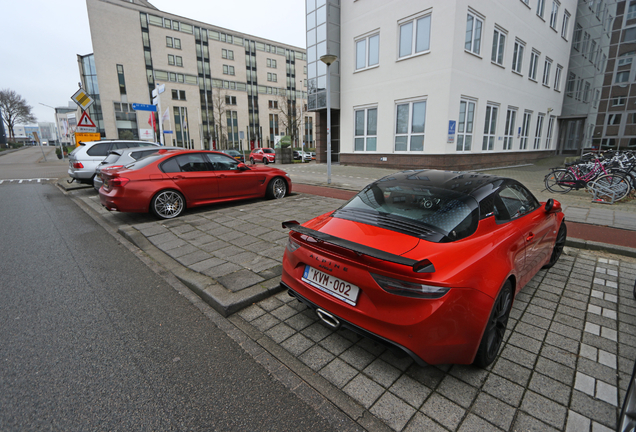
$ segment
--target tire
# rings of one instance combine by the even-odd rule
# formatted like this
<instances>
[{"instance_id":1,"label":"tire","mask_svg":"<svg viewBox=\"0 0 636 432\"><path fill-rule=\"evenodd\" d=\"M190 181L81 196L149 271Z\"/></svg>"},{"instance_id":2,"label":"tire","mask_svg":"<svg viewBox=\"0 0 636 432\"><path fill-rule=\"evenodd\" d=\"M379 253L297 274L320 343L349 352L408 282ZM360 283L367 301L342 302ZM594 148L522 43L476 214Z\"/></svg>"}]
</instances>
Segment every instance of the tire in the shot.
<instances>
[{"instance_id":1,"label":"tire","mask_svg":"<svg viewBox=\"0 0 636 432\"><path fill-rule=\"evenodd\" d=\"M185 201L182 194L173 190L163 190L156 194L152 199L150 207L152 213L157 217L161 219L170 219L175 218L181 214L185 208Z\"/></svg>"},{"instance_id":2,"label":"tire","mask_svg":"<svg viewBox=\"0 0 636 432\"><path fill-rule=\"evenodd\" d=\"M267 187L267 198L272 199L280 199L284 197L287 193L288 187L287 189L287 184L284 179L280 177L276 177L270 181Z\"/></svg>"},{"instance_id":3,"label":"tire","mask_svg":"<svg viewBox=\"0 0 636 432\"><path fill-rule=\"evenodd\" d=\"M473 364L479 367L485 368L495 360L502 344L512 304L513 295L511 281L507 280L500 291L495 301L477 352Z\"/></svg>"},{"instance_id":4,"label":"tire","mask_svg":"<svg viewBox=\"0 0 636 432\"><path fill-rule=\"evenodd\" d=\"M550 260L542 269L548 269L555 265L559 259L561 255L566 242L567 236L567 228L564 221L563 221L560 226Z\"/></svg>"},{"instance_id":5,"label":"tire","mask_svg":"<svg viewBox=\"0 0 636 432\"><path fill-rule=\"evenodd\" d=\"M597 178L592 184L592 188L599 186L602 188L597 189L596 198L604 201L613 202L611 201L617 202L628 196L632 189L630 181L627 175L623 173L612 173L608 174L605 174Z\"/></svg>"},{"instance_id":6,"label":"tire","mask_svg":"<svg viewBox=\"0 0 636 432\"><path fill-rule=\"evenodd\" d=\"M252 165L256 163L255 162L253 158L250 158L250 162Z\"/></svg>"},{"instance_id":7,"label":"tire","mask_svg":"<svg viewBox=\"0 0 636 432\"><path fill-rule=\"evenodd\" d=\"M269 160L265 157L263 158L263 162L266 166L267 165L269 164Z\"/></svg>"},{"instance_id":8,"label":"tire","mask_svg":"<svg viewBox=\"0 0 636 432\"><path fill-rule=\"evenodd\" d=\"M574 176L568 170L564 169L556 169L549 173L545 178L545 186L548 191L555 193L567 193L573 189L575 180ZM563 184L563 182L572 182L572 187L567 184Z\"/></svg>"}]
</instances>

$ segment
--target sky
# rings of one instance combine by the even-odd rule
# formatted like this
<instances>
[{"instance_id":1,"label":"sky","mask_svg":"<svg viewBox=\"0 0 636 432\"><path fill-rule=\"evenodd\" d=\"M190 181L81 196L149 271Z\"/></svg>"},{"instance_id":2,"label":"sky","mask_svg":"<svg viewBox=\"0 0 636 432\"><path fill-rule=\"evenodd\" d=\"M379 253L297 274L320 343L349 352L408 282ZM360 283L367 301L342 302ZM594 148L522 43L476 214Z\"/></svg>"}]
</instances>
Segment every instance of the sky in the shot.
<instances>
[{"instance_id":1,"label":"sky","mask_svg":"<svg viewBox=\"0 0 636 432\"><path fill-rule=\"evenodd\" d=\"M80 80L76 54L84 55L93 53L85 0L20 0L14 1L3 1L0 9L2 17L2 41L0 45L0 90L12 89L23 97L32 108L32 112L39 122L55 122L54 110L48 107L67 106L71 96L77 91ZM305 8L303 0L241 0L221 1L199 0L149 0L159 10L202 22L300 47L305 49Z\"/></svg>"}]
</instances>

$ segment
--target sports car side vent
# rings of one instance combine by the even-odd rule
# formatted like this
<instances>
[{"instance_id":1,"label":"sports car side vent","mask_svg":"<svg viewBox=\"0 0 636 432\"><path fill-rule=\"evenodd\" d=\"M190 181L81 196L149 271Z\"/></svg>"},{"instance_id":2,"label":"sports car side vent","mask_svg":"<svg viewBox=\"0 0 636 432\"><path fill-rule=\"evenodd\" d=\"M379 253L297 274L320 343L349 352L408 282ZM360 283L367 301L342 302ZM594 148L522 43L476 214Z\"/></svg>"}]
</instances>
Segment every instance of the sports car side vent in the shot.
<instances>
[{"instance_id":1,"label":"sports car side vent","mask_svg":"<svg viewBox=\"0 0 636 432\"><path fill-rule=\"evenodd\" d=\"M282 228L287 228L295 232L306 235L319 241L325 242L362 254L385 261L407 266L412 268L415 273L431 273L435 272L434 266L428 259L417 261L360 244L324 233L301 226L297 221L287 221L282 223Z\"/></svg>"}]
</instances>

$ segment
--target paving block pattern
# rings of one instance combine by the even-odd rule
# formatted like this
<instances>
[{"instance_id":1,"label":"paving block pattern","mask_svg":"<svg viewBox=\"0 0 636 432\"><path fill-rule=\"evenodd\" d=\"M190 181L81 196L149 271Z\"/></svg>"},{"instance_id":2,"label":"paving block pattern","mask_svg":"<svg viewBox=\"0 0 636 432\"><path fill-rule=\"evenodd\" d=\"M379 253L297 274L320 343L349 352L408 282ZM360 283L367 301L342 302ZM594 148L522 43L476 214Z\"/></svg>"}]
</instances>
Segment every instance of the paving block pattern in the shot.
<instances>
[{"instance_id":1,"label":"paving block pattern","mask_svg":"<svg viewBox=\"0 0 636 432\"><path fill-rule=\"evenodd\" d=\"M636 302L632 294L636 276L636 263L628 259L623 261L603 258L585 251L567 249L567 253L550 271L543 270L516 296L504 345L496 362L485 370L463 365L418 366L408 357L397 357L383 347L346 330L334 331L322 325L313 312L284 292L237 313L241 318L266 334L293 356L395 431L524 431L528 430L585 432L615 430L620 401L624 396L636 352Z\"/></svg>"}]
</instances>

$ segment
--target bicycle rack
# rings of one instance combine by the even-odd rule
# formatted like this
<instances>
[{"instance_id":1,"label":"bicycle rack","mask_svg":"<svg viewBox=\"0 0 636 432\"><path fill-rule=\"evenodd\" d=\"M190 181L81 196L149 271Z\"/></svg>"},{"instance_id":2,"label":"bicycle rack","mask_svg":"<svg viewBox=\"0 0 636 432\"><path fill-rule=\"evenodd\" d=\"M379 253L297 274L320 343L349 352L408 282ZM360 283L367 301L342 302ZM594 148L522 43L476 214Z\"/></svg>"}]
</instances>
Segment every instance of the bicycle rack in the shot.
<instances>
[{"instance_id":1,"label":"bicycle rack","mask_svg":"<svg viewBox=\"0 0 636 432\"><path fill-rule=\"evenodd\" d=\"M595 182L591 182L588 186L588 190L589 190L594 194L592 201L593 203L608 204L614 204L616 197L616 192L612 189L605 186L600 185ZM597 197L602 193L606 196L612 197L610 201Z\"/></svg>"}]
</instances>

